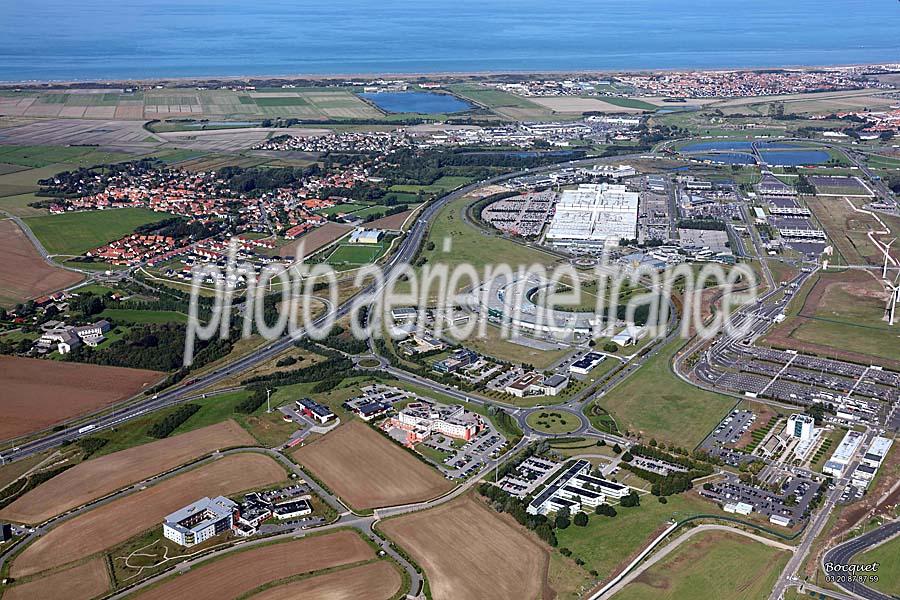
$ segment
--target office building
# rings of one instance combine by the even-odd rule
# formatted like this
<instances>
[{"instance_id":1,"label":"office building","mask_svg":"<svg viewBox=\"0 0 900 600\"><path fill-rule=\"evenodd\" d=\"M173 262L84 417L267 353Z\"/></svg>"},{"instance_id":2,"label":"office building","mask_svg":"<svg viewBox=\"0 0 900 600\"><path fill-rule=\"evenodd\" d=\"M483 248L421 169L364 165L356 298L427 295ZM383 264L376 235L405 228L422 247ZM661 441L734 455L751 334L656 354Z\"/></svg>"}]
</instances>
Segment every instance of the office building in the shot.
<instances>
[{"instance_id":1,"label":"office building","mask_svg":"<svg viewBox=\"0 0 900 600\"><path fill-rule=\"evenodd\" d=\"M227 498L220 496L213 499L206 497L167 516L164 521L163 526L164 537L186 547L193 546L233 528L238 505Z\"/></svg>"}]
</instances>

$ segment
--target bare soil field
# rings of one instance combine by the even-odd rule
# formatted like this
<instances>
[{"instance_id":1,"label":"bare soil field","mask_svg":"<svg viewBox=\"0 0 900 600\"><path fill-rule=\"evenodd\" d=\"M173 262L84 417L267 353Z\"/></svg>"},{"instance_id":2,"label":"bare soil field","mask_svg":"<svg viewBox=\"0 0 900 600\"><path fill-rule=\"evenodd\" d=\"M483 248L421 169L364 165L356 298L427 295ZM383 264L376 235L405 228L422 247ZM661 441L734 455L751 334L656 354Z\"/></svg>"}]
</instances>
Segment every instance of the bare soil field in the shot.
<instances>
[{"instance_id":1,"label":"bare soil field","mask_svg":"<svg viewBox=\"0 0 900 600\"><path fill-rule=\"evenodd\" d=\"M848 264L860 265L864 264L881 265L883 258L881 250L875 246L867 236L868 231L881 230L881 226L871 215L854 211L845 198L829 197L806 197L805 202L827 233L837 250ZM858 207L863 203L860 199L856 199Z\"/></svg>"},{"instance_id":2,"label":"bare soil field","mask_svg":"<svg viewBox=\"0 0 900 600\"><path fill-rule=\"evenodd\" d=\"M303 235L295 240L289 240L285 246L292 251L283 253L286 255L295 255L294 249L300 244L304 244L304 254L308 256L345 235L352 227L349 225L329 222Z\"/></svg>"},{"instance_id":3,"label":"bare soil field","mask_svg":"<svg viewBox=\"0 0 900 600\"><path fill-rule=\"evenodd\" d=\"M0 519L31 524L37 524L71 509L157 474L162 473L218 450L230 447L255 444L253 437L232 420L223 422L83 462L55 477L27 493L0 511Z\"/></svg>"},{"instance_id":4,"label":"bare soil field","mask_svg":"<svg viewBox=\"0 0 900 600\"><path fill-rule=\"evenodd\" d=\"M135 394L145 387L159 381L165 374L154 371L6 356L0 356L0 374L4 383L0 388L0 439L9 439L37 431L71 418L98 410Z\"/></svg>"},{"instance_id":5,"label":"bare soil field","mask_svg":"<svg viewBox=\"0 0 900 600\"><path fill-rule=\"evenodd\" d=\"M359 421L351 421L298 450L292 455L296 460L310 469L338 495L356 509L366 509L398 505L431 499L452 489L453 484L428 465L418 460L402 448Z\"/></svg>"},{"instance_id":6,"label":"bare soil field","mask_svg":"<svg viewBox=\"0 0 900 600\"><path fill-rule=\"evenodd\" d=\"M374 220L367 225L367 227L375 229L400 230L402 226L413 211L414 210L410 210L391 215Z\"/></svg>"},{"instance_id":7,"label":"bare soil field","mask_svg":"<svg viewBox=\"0 0 900 600\"><path fill-rule=\"evenodd\" d=\"M402 578L395 568L387 561L379 561L334 572L275 587L251 596L249 600L295 600L299 598L371 600L389 600L398 591L402 583Z\"/></svg>"},{"instance_id":8,"label":"bare soil field","mask_svg":"<svg viewBox=\"0 0 900 600\"><path fill-rule=\"evenodd\" d=\"M0 304L10 307L18 303L68 287L82 280L83 276L77 273L54 267L45 262L33 245L16 223L11 220L0 221L0 255L3 259L0 263Z\"/></svg>"},{"instance_id":9,"label":"bare soil field","mask_svg":"<svg viewBox=\"0 0 900 600\"><path fill-rule=\"evenodd\" d=\"M169 600L173 598L190 598L194 600L224 600L239 597L271 581L337 566L350 564L374 558L374 550L353 531L340 531L335 533L262 546L250 550L233 553L204 565L196 566L187 573L168 578L160 584L136 596L142 600Z\"/></svg>"},{"instance_id":10,"label":"bare soil field","mask_svg":"<svg viewBox=\"0 0 900 600\"><path fill-rule=\"evenodd\" d=\"M499 515L470 494L430 510L422 511L382 522L378 528L409 552L425 571L435 600L484 597L485 590L490 590L490 597L495 600L531 598L550 598L555 594L546 584L549 555L539 542L521 529L508 515Z\"/></svg>"},{"instance_id":11,"label":"bare soil field","mask_svg":"<svg viewBox=\"0 0 900 600\"><path fill-rule=\"evenodd\" d=\"M115 500L71 519L54 528L25 549L14 561L10 573L16 578L46 570L113 547L150 528L159 525L166 515L204 496L230 495L243 490L271 485L286 480L286 472L273 458L257 453L227 455L214 462L175 476L149 488Z\"/></svg>"},{"instance_id":12,"label":"bare soil field","mask_svg":"<svg viewBox=\"0 0 900 600\"><path fill-rule=\"evenodd\" d=\"M110 583L105 561L98 557L81 565L6 589L3 594L3 600L55 600L62 598L69 600L90 600L108 591Z\"/></svg>"}]
</instances>

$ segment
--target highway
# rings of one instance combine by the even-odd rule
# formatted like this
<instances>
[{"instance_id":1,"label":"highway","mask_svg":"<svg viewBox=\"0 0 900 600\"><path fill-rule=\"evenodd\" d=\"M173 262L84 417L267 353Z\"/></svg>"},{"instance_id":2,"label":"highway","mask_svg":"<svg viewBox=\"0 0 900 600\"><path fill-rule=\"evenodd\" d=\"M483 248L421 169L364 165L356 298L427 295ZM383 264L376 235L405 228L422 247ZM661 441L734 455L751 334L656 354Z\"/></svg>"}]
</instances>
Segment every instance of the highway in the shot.
<instances>
[{"instance_id":1,"label":"highway","mask_svg":"<svg viewBox=\"0 0 900 600\"><path fill-rule=\"evenodd\" d=\"M849 565L853 557L900 534L900 520L895 520L835 547L829 550L824 556L822 563L823 570L829 575L833 574L836 578L833 583L852 595L869 600L892 600L893 597L873 589L858 581L847 581L843 579L848 574L840 572L829 572L825 565L829 563L843 565ZM872 573L862 573L863 576L870 575L877 575L877 571Z\"/></svg>"}]
</instances>

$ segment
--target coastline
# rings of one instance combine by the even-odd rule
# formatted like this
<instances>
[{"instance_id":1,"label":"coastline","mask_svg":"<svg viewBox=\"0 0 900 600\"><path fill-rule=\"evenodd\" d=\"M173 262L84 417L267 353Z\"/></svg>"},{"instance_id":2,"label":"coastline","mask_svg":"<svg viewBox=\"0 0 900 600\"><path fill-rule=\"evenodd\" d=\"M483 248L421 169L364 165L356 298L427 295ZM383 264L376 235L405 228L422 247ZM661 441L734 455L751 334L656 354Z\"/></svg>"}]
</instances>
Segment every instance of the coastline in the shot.
<instances>
[{"instance_id":1,"label":"coastline","mask_svg":"<svg viewBox=\"0 0 900 600\"><path fill-rule=\"evenodd\" d=\"M900 72L900 63L871 62L873 63L772 65L764 65L749 67L624 69L505 70L390 72L342 73L338 72L326 74L319 73L215 75L168 77L53 79L0 80L0 88L63 87L86 87L92 84L107 87L118 84L128 85L195 84L214 82L248 82L252 80L289 81L295 80L322 81L357 79L382 79L409 80L453 78L502 77L539 78L545 76L559 77L568 75L575 76L596 75L600 76L677 73L724 73L755 72L775 70L784 71L808 71L856 69L860 68L895 67L895 72Z\"/></svg>"}]
</instances>

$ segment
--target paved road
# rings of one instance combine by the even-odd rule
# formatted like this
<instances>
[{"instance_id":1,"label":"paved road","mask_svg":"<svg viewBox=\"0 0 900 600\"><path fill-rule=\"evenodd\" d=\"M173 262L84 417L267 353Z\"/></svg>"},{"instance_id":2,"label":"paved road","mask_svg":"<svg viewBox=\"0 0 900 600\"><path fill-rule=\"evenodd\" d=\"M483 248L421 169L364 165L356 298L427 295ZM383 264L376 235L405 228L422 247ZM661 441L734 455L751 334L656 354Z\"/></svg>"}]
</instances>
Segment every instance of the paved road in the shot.
<instances>
[{"instance_id":1,"label":"paved road","mask_svg":"<svg viewBox=\"0 0 900 600\"><path fill-rule=\"evenodd\" d=\"M830 563L842 565L849 565L854 556L882 543L900 534L900 520L895 520L849 541L830 549L825 555L822 561L823 570L827 573L826 565ZM837 580L833 583L851 594L869 600L892 600L891 596L873 589L860 582L854 581L849 582ZM841 577L843 573L837 572L834 576Z\"/></svg>"}]
</instances>

